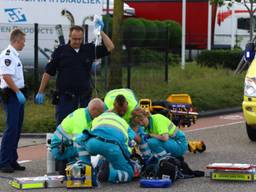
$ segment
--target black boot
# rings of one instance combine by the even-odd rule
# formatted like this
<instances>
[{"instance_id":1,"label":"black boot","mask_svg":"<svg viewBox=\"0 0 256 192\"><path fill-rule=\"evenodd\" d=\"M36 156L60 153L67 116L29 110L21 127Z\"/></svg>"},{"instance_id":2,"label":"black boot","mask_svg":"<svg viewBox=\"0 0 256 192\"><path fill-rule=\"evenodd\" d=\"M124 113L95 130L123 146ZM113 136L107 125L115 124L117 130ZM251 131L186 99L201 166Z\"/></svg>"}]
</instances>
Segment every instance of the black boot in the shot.
<instances>
[{"instance_id":1,"label":"black boot","mask_svg":"<svg viewBox=\"0 0 256 192\"><path fill-rule=\"evenodd\" d=\"M13 173L14 172L14 168L8 164L8 165L3 166L0 168L1 172L8 173Z\"/></svg>"},{"instance_id":2,"label":"black boot","mask_svg":"<svg viewBox=\"0 0 256 192\"><path fill-rule=\"evenodd\" d=\"M69 163L65 160L57 160L55 161L56 163L55 162L56 168L56 172L57 170L59 174L62 175L66 175L66 170L65 172L66 166L67 163Z\"/></svg>"},{"instance_id":3,"label":"black boot","mask_svg":"<svg viewBox=\"0 0 256 192\"><path fill-rule=\"evenodd\" d=\"M11 167L15 170L24 171L26 169L23 165L22 167L18 162L14 162L16 163L11 164Z\"/></svg>"}]
</instances>

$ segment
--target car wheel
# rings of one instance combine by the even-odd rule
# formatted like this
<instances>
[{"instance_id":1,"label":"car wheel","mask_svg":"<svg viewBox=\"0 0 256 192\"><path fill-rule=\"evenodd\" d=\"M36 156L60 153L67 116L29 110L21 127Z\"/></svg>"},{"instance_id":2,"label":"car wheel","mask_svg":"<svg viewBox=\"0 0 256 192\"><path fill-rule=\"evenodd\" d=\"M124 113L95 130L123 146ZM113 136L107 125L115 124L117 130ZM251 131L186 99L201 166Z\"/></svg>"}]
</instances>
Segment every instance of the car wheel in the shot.
<instances>
[{"instance_id":1,"label":"car wheel","mask_svg":"<svg viewBox=\"0 0 256 192\"><path fill-rule=\"evenodd\" d=\"M246 128L248 136L251 141L256 141L256 125L250 125L246 124Z\"/></svg>"}]
</instances>

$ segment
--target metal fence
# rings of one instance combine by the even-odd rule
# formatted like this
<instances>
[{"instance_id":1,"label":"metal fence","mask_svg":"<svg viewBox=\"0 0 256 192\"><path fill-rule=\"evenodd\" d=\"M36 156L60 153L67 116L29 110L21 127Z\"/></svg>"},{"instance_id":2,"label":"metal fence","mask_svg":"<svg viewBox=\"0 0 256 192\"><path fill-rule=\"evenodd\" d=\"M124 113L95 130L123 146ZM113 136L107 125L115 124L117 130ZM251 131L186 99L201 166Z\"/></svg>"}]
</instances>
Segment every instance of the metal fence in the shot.
<instances>
[{"instance_id":1,"label":"metal fence","mask_svg":"<svg viewBox=\"0 0 256 192\"><path fill-rule=\"evenodd\" d=\"M34 95L38 92L39 85L44 69L54 50L64 38L66 44L68 41L69 26L62 26L60 31L60 26L46 25L13 25L0 23L0 50L5 49L9 43L9 36L12 29L16 27L21 28L26 34L26 39L25 46L20 55L25 70L25 82L28 88L29 94L29 98L26 105L25 119L24 121L23 132L43 132L52 131L55 129L54 112L54 108L50 103L50 90L55 89L55 78L52 78L47 87L46 98L46 105L42 106L37 106L33 103ZM170 51L166 43L168 40L167 36L163 35L158 42L149 45L147 42L143 42L140 46L131 46L123 45L122 54L122 59L121 63L123 71L123 77L122 81L123 87L128 87L134 90L137 95L140 99L146 90L149 92L154 90L159 84L168 82L168 65L174 57L171 57ZM108 90L109 70L111 66L111 55L101 60L101 62L93 67L92 75L93 95L103 98ZM5 119L4 117L4 113L0 112L0 132L3 131ZM93 35L90 35L90 26L88 26L89 35L85 37L89 42L93 40ZM129 41L137 40L135 35L133 39L129 39ZM147 41L153 41L153 39L148 38ZM124 38L121 42L128 42Z\"/></svg>"},{"instance_id":2,"label":"metal fence","mask_svg":"<svg viewBox=\"0 0 256 192\"><path fill-rule=\"evenodd\" d=\"M60 43L68 43L68 38L69 26L65 25L60 26L48 25L22 25L0 24L0 50L2 50L8 46L9 42L9 35L11 30L17 27L22 29L26 34L26 41L25 46L21 53L20 57L25 69L25 76L27 80L26 84L28 84L30 90L35 92L38 88L41 76L44 68L50 58L53 51ZM123 87L135 88L140 84L142 88L147 81L147 78L168 82L168 64L170 60L168 57L169 52L168 43L168 34L161 37L156 43L152 43L153 39L148 38L139 46L128 46L127 43L137 41L136 36L132 39L122 39L124 43L122 53L122 63L119 64L123 66ZM111 57L102 59L100 63L93 67L93 69L98 69L96 74L94 70L92 73L95 78L93 80L93 86L101 90L101 94L105 94L108 89L109 67L111 67ZM85 39L92 42L94 38L90 26L86 29L89 29L89 35L85 35ZM143 72L144 68L147 72L147 76ZM162 34L166 34L164 30ZM151 69L151 71L147 70Z\"/></svg>"}]
</instances>

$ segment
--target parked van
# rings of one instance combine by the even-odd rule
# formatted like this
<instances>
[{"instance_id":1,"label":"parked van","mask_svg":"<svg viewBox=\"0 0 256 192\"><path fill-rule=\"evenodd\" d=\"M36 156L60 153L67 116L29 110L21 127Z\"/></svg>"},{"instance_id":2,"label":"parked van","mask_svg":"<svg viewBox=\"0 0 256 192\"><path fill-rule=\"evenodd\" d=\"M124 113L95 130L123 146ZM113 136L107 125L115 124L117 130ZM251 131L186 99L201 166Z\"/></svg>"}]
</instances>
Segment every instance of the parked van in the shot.
<instances>
[{"instance_id":1,"label":"parked van","mask_svg":"<svg viewBox=\"0 0 256 192\"><path fill-rule=\"evenodd\" d=\"M242 104L243 112L246 124L246 128L248 136L252 141L256 141L256 59L254 59L250 65L245 78L244 87L244 99Z\"/></svg>"},{"instance_id":2,"label":"parked van","mask_svg":"<svg viewBox=\"0 0 256 192\"><path fill-rule=\"evenodd\" d=\"M250 34L249 29L250 31L250 19L249 12L245 6L244 4L236 2L233 3L232 7L228 6L228 3L230 3L230 1L226 1L222 6L218 7L217 12L215 24L214 39L214 47L219 48L230 48L231 42L231 35L233 30L234 36L234 40L233 44L243 49L244 51L245 46L249 41ZM232 12L232 8L233 10L233 15ZM250 7L249 3L248 6Z\"/></svg>"},{"instance_id":3,"label":"parked van","mask_svg":"<svg viewBox=\"0 0 256 192\"><path fill-rule=\"evenodd\" d=\"M0 7L0 50L2 50L8 46L9 42L9 35L11 30L16 27L21 28L26 34L26 45L21 53L21 59L25 68L33 68L34 62L34 23L39 23L39 32L38 36L39 40L38 44L39 46L39 66L42 67L48 62L52 52L59 42L60 32L56 28L57 25L61 25L65 43L67 43L69 30L70 25L74 24L79 25L88 24L88 40L89 42L93 41L95 37L94 32L94 27L93 22L89 19L94 15L102 15L106 14L106 0L84 1L23 1L1 0ZM135 9L124 3L124 15L131 16L135 14ZM113 0L109 0L109 13L113 14Z\"/></svg>"}]
</instances>

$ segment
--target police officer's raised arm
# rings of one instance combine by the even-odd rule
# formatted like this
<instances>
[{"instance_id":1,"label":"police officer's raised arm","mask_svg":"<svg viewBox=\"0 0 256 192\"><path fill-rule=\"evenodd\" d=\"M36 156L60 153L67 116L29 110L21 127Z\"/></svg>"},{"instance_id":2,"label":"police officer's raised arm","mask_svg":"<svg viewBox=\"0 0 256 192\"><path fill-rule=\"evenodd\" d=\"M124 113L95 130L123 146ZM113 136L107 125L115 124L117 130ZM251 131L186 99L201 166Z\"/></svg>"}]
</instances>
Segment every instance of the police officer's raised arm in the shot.
<instances>
[{"instance_id":1,"label":"police officer's raised arm","mask_svg":"<svg viewBox=\"0 0 256 192\"><path fill-rule=\"evenodd\" d=\"M102 38L103 43L106 48L108 52L110 52L114 49L114 45L110 38L103 32L104 24L103 20L99 18L98 20L97 18L96 25L100 30L100 34Z\"/></svg>"},{"instance_id":2,"label":"police officer's raised arm","mask_svg":"<svg viewBox=\"0 0 256 192\"><path fill-rule=\"evenodd\" d=\"M97 45L96 48L96 52L93 52L97 54L95 55L94 53L93 58L94 59L98 59L103 57L109 55L112 50L114 49L114 45L110 38L102 31L101 30L101 35L103 44L101 45Z\"/></svg>"},{"instance_id":3,"label":"police officer's raised arm","mask_svg":"<svg viewBox=\"0 0 256 192\"><path fill-rule=\"evenodd\" d=\"M114 48L114 45L111 39L102 31L101 30L101 35L103 43L107 49L109 51L107 52L111 52Z\"/></svg>"},{"instance_id":4,"label":"police officer's raised arm","mask_svg":"<svg viewBox=\"0 0 256 192\"><path fill-rule=\"evenodd\" d=\"M96 25L100 30L100 34L102 39L103 45L100 45L96 46L96 55L93 56L94 59L98 59L108 55L114 48L114 45L111 39L103 32L104 24L102 20L103 19L99 19L96 21Z\"/></svg>"}]
</instances>

